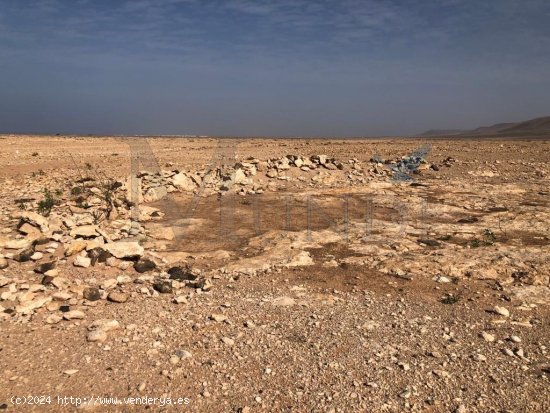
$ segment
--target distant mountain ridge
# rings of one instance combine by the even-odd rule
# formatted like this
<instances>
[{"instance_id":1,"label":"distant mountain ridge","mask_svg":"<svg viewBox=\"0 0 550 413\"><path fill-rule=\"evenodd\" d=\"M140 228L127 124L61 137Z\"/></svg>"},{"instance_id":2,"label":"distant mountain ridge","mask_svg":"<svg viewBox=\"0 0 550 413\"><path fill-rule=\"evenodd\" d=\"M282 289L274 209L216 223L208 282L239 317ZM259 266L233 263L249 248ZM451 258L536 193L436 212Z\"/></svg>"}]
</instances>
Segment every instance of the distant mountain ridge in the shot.
<instances>
[{"instance_id":1,"label":"distant mountain ridge","mask_svg":"<svg viewBox=\"0 0 550 413\"><path fill-rule=\"evenodd\" d=\"M520 122L516 122L500 123L489 126L484 126L471 130L447 129L432 129L422 133L418 136L484 136L507 135L535 135L550 134L550 116L540 117Z\"/></svg>"}]
</instances>

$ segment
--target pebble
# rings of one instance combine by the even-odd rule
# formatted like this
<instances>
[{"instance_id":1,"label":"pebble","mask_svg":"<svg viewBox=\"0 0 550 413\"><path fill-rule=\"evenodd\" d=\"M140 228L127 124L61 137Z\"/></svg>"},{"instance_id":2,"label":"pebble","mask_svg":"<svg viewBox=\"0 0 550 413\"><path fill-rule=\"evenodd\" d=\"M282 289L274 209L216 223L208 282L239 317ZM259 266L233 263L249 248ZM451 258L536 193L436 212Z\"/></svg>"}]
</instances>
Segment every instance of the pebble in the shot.
<instances>
[{"instance_id":1,"label":"pebble","mask_svg":"<svg viewBox=\"0 0 550 413\"><path fill-rule=\"evenodd\" d=\"M112 302L117 303L125 303L128 299L128 295L124 293L115 291L113 291L108 294L107 299Z\"/></svg>"},{"instance_id":2,"label":"pebble","mask_svg":"<svg viewBox=\"0 0 550 413\"><path fill-rule=\"evenodd\" d=\"M103 330L99 329L97 330L93 330L87 333L87 341L92 342L104 342L107 338L107 332Z\"/></svg>"},{"instance_id":3,"label":"pebble","mask_svg":"<svg viewBox=\"0 0 550 413\"><path fill-rule=\"evenodd\" d=\"M233 346L235 343L236 342L232 339L228 337L222 337L221 340L223 343L229 346Z\"/></svg>"},{"instance_id":4,"label":"pebble","mask_svg":"<svg viewBox=\"0 0 550 413\"><path fill-rule=\"evenodd\" d=\"M101 298L101 294L98 288L96 287L89 287L83 290L83 298L89 301L96 301L100 299Z\"/></svg>"},{"instance_id":5,"label":"pebble","mask_svg":"<svg viewBox=\"0 0 550 413\"><path fill-rule=\"evenodd\" d=\"M67 320L80 319L84 319L85 317L85 313L79 310L73 310L66 312L63 314L63 318Z\"/></svg>"},{"instance_id":6,"label":"pebble","mask_svg":"<svg viewBox=\"0 0 550 413\"><path fill-rule=\"evenodd\" d=\"M74 259L73 264L74 266L79 267L86 268L90 267L91 263L91 259L85 256L81 256L79 255Z\"/></svg>"},{"instance_id":7,"label":"pebble","mask_svg":"<svg viewBox=\"0 0 550 413\"><path fill-rule=\"evenodd\" d=\"M495 340L495 336L491 334L484 331L482 331L481 334L480 334L483 339L488 342L494 342Z\"/></svg>"},{"instance_id":8,"label":"pebble","mask_svg":"<svg viewBox=\"0 0 550 413\"><path fill-rule=\"evenodd\" d=\"M158 292L164 294L172 293L172 286L170 282L166 281L158 281L153 284L153 288Z\"/></svg>"},{"instance_id":9,"label":"pebble","mask_svg":"<svg viewBox=\"0 0 550 413\"><path fill-rule=\"evenodd\" d=\"M46 323L49 324L55 324L59 323L62 319L63 317L57 314L50 314L45 320Z\"/></svg>"},{"instance_id":10,"label":"pebble","mask_svg":"<svg viewBox=\"0 0 550 413\"><path fill-rule=\"evenodd\" d=\"M495 306L493 310L496 314L506 317L509 317L510 315L509 310L504 307L499 306Z\"/></svg>"},{"instance_id":11,"label":"pebble","mask_svg":"<svg viewBox=\"0 0 550 413\"><path fill-rule=\"evenodd\" d=\"M485 356L481 354L477 353L472 356L472 357L475 361L479 361L482 362L487 360L486 356Z\"/></svg>"},{"instance_id":12,"label":"pebble","mask_svg":"<svg viewBox=\"0 0 550 413\"><path fill-rule=\"evenodd\" d=\"M502 352L506 355L513 357L514 355L513 351L507 348L503 348L505 349L502 349Z\"/></svg>"},{"instance_id":13,"label":"pebble","mask_svg":"<svg viewBox=\"0 0 550 413\"><path fill-rule=\"evenodd\" d=\"M218 322L222 322L227 320L227 318L225 315L219 314L211 314L210 317L211 320Z\"/></svg>"}]
</instances>

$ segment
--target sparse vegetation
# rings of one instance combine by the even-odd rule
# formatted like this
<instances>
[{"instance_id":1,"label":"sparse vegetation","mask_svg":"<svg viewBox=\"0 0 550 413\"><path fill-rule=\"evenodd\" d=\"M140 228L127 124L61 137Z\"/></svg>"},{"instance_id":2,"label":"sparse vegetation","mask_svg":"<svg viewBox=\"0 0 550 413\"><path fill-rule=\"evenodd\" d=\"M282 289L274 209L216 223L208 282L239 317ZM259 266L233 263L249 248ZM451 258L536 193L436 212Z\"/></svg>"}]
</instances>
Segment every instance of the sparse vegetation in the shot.
<instances>
[{"instance_id":1,"label":"sparse vegetation","mask_svg":"<svg viewBox=\"0 0 550 413\"><path fill-rule=\"evenodd\" d=\"M489 246L494 245L496 241L496 237L492 230L486 228L483 232L481 239L477 238L472 239L468 245L472 248L476 248L484 246Z\"/></svg>"},{"instance_id":2,"label":"sparse vegetation","mask_svg":"<svg viewBox=\"0 0 550 413\"><path fill-rule=\"evenodd\" d=\"M59 201L55 196L49 189L45 189L44 192L44 197L38 204L38 212L44 216L48 216L51 212L54 206L59 204Z\"/></svg>"},{"instance_id":3,"label":"sparse vegetation","mask_svg":"<svg viewBox=\"0 0 550 413\"><path fill-rule=\"evenodd\" d=\"M450 305L455 304L460 301L460 296L450 294L446 296L440 301L444 304Z\"/></svg>"}]
</instances>

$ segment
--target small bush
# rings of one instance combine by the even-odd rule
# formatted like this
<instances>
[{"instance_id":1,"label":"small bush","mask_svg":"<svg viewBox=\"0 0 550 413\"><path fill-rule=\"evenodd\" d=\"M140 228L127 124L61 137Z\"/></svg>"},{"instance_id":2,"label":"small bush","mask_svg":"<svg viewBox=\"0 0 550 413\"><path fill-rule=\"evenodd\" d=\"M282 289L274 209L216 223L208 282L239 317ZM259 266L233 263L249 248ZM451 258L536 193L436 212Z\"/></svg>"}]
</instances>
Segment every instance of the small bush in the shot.
<instances>
[{"instance_id":1,"label":"small bush","mask_svg":"<svg viewBox=\"0 0 550 413\"><path fill-rule=\"evenodd\" d=\"M48 216L51 212L51 211L54 206L59 204L59 200L57 200L50 190L46 189L44 191L44 199L39 202L38 205L38 212L44 216Z\"/></svg>"},{"instance_id":2,"label":"small bush","mask_svg":"<svg viewBox=\"0 0 550 413\"><path fill-rule=\"evenodd\" d=\"M456 296L451 294L444 297L441 301L444 304L451 305L456 303L459 302L460 298L460 296Z\"/></svg>"}]
</instances>

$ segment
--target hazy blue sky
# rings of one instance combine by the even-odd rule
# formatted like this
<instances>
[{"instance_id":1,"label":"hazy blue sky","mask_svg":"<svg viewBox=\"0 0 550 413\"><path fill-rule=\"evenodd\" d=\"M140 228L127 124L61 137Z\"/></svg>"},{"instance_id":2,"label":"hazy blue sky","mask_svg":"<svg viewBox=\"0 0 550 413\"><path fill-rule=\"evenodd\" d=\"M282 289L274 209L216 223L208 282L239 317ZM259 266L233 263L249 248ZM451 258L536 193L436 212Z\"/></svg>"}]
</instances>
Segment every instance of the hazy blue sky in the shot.
<instances>
[{"instance_id":1,"label":"hazy blue sky","mask_svg":"<svg viewBox=\"0 0 550 413\"><path fill-rule=\"evenodd\" d=\"M18 132L124 134L172 134L325 136L411 134L431 128L460 128L550 115L550 0L440 0L436 1L364 0L317 1L303 0L254 1L146 0L127 1L77 0L0 0L0 132Z\"/></svg>"}]
</instances>

